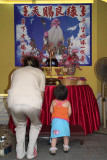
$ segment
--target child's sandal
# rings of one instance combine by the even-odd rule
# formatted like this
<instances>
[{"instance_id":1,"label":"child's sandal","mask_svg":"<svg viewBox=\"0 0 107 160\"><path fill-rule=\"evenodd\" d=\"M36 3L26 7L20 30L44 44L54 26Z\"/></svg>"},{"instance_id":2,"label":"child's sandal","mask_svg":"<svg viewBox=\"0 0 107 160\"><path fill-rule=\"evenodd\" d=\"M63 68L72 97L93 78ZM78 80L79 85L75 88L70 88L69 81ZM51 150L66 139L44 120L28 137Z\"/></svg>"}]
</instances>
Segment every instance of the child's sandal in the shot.
<instances>
[{"instance_id":1,"label":"child's sandal","mask_svg":"<svg viewBox=\"0 0 107 160\"><path fill-rule=\"evenodd\" d=\"M68 154L70 147L63 144L63 150L66 154L67 152Z\"/></svg>"},{"instance_id":2,"label":"child's sandal","mask_svg":"<svg viewBox=\"0 0 107 160\"><path fill-rule=\"evenodd\" d=\"M54 148L51 147L49 150L51 155L55 155L56 153L57 148L56 147Z\"/></svg>"}]
</instances>

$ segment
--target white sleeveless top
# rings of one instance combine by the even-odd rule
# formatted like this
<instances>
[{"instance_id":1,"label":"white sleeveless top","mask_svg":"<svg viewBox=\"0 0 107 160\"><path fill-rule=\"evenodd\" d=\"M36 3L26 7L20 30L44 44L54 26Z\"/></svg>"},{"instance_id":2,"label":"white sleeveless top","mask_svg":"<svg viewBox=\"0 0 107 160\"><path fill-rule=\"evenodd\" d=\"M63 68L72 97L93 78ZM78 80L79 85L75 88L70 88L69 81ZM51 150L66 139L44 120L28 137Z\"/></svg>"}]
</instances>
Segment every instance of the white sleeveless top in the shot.
<instances>
[{"instance_id":1,"label":"white sleeveless top","mask_svg":"<svg viewBox=\"0 0 107 160\"><path fill-rule=\"evenodd\" d=\"M42 102L41 91L44 91L45 89L45 76L43 72L39 69L34 67L28 66L27 66L15 70L12 75L11 78L11 86L9 90L8 91L8 106L10 107L16 104L27 104L27 105L35 107L39 109L42 107Z\"/></svg>"}]
</instances>

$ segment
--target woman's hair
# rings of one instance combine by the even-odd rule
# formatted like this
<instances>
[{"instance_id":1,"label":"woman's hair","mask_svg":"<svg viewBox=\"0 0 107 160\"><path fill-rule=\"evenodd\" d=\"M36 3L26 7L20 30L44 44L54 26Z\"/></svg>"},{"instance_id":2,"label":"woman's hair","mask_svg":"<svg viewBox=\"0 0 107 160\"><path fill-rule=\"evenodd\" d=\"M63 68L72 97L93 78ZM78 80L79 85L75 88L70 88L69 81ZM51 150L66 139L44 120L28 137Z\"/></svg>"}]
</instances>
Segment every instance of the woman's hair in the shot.
<instances>
[{"instance_id":1,"label":"woman's hair","mask_svg":"<svg viewBox=\"0 0 107 160\"><path fill-rule=\"evenodd\" d=\"M37 68L39 68L39 61L33 57L25 57L24 60L24 66L31 66Z\"/></svg>"},{"instance_id":2,"label":"woman's hair","mask_svg":"<svg viewBox=\"0 0 107 160\"><path fill-rule=\"evenodd\" d=\"M67 87L61 84L60 84L57 86L56 87L54 90L54 95L56 99L61 100L65 100L67 98L68 94L68 92Z\"/></svg>"}]
</instances>

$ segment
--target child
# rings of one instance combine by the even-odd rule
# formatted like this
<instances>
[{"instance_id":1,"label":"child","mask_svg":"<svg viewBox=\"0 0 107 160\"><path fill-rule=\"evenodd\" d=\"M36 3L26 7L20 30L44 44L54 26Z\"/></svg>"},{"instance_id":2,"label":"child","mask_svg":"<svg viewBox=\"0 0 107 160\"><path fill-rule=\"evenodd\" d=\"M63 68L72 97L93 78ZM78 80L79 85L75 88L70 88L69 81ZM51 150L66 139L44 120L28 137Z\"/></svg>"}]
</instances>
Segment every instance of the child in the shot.
<instances>
[{"instance_id":1,"label":"child","mask_svg":"<svg viewBox=\"0 0 107 160\"><path fill-rule=\"evenodd\" d=\"M61 84L60 84L55 88L54 93L54 95L56 99L53 100L51 104L50 111L52 115L51 137L51 148L49 150L52 155L55 155L56 153L57 147L56 149L57 138L59 137L63 137L63 143L64 141L63 148L64 152L68 152L70 148L69 147L70 128L69 127L69 116L70 116L72 111L71 110L71 106L69 101L67 100L66 100L68 93L67 87Z\"/></svg>"}]
</instances>

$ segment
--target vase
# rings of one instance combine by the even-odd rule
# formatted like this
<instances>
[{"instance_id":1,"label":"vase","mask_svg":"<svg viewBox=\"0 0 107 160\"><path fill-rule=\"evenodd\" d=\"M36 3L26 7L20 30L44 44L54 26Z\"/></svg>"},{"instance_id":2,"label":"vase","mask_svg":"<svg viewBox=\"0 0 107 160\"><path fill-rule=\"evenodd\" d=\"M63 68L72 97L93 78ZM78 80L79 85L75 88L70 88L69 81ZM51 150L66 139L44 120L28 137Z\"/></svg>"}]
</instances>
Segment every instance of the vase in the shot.
<instances>
[{"instance_id":1,"label":"vase","mask_svg":"<svg viewBox=\"0 0 107 160\"><path fill-rule=\"evenodd\" d=\"M68 74L70 75L74 75L75 73L76 67L74 66L69 66L68 69Z\"/></svg>"}]
</instances>

